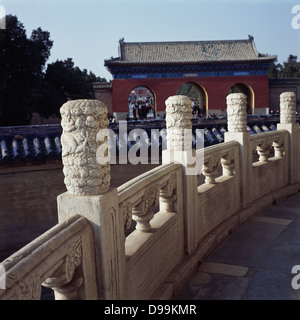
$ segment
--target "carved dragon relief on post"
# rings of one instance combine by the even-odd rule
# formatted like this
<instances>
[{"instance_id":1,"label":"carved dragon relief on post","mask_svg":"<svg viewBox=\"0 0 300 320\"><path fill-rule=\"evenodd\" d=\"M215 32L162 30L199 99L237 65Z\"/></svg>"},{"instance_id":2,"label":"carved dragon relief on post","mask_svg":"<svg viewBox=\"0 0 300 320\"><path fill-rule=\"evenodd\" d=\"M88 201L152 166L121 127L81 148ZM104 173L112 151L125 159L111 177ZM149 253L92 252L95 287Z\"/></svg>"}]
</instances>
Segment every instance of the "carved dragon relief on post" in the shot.
<instances>
[{"instance_id":1,"label":"carved dragon relief on post","mask_svg":"<svg viewBox=\"0 0 300 320\"><path fill-rule=\"evenodd\" d=\"M167 150L176 150L181 151L185 150L190 146L186 144L188 141L192 141L191 137L192 133L192 128L191 115L192 107L191 109L192 101L188 97L179 95L169 97L166 101L166 117L167 139Z\"/></svg>"},{"instance_id":2,"label":"carved dragon relief on post","mask_svg":"<svg viewBox=\"0 0 300 320\"><path fill-rule=\"evenodd\" d=\"M76 100L74 101L69 101L62 106L60 110L62 118L61 122L63 130L61 138L62 148L62 159L64 167L63 170L65 177L64 181L69 192L74 195L95 195L104 193L108 190L110 182L110 167L108 162L102 166L97 162L96 155L97 149L100 145L102 141L97 141L96 136L100 129L106 129L108 125L107 113L107 109L102 102L95 100Z\"/></svg>"},{"instance_id":3,"label":"carved dragon relief on post","mask_svg":"<svg viewBox=\"0 0 300 320\"><path fill-rule=\"evenodd\" d=\"M246 132L247 130L247 107L246 105L247 101L247 96L241 93L234 93L236 94L231 94L227 96L227 105L228 127L228 132Z\"/></svg>"},{"instance_id":4,"label":"carved dragon relief on post","mask_svg":"<svg viewBox=\"0 0 300 320\"><path fill-rule=\"evenodd\" d=\"M293 92L285 92L280 95L280 123L283 124L295 124L296 122L296 94Z\"/></svg>"}]
</instances>

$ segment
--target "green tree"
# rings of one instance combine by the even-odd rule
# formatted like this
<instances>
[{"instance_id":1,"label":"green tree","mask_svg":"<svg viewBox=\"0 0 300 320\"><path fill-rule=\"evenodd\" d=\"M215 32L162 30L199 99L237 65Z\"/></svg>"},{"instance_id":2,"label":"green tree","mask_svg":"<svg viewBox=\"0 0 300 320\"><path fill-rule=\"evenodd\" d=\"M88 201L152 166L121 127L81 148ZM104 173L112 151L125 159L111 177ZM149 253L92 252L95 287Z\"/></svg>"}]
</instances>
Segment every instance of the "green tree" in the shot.
<instances>
[{"instance_id":1,"label":"green tree","mask_svg":"<svg viewBox=\"0 0 300 320\"><path fill-rule=\"evenodd\" d=\"M289 56L286 62L283 63L283 66L281 71L280 69L280 74L281 78L299 78L300 76L300 62L297 61L297 56L293 55L289 55Z\"/></svg>"},{"instance_id":2,"label":"green tree","mask_svg":"<svg viewBox=\"0 0 300 320\"><path fill-rule=\"evenodd\" d=\"M192 99L198 99L199 97L199 93L196 87L189 83L184 83L177 91L176 95L183 95L187 96Z\"/></svg>"},{"instance_id":3,"label":"green tree","mask_svg":"<svg viewBox=\"0 0 300 320\"><path fill-rule=\"evenodd\" d=\"M68 100L83 99L94 99L93 82L102 82L106 80L97 76L91 72L88 73L87 69L82 70L74 65L73 59L69 58L64 61L57 60L56 62L49 64L45 73L43 87L41 90L41 100L39 104L39 110L37 110L41 116L46 118L54 114L59 117L60 115L59 111L62 104Z\"/></svg>"},{"instance_id":4,"label":"green tree","mask_svg":"<svg viewBox=\"0 0 300 320\"><path fill-rule=\"evenodd\" d=\"M269 78L274 79L278 78L279 76L279 71L281 70L282 66L280 63L278 63L277 57L276 60L273 62L272 62L268 71L268 74Z\"/></svg>"},{"instance_id":5,"label":"green tree","mask_svg":"<svg viewBox=\"0 0 300 320\"><path fill-rule=\"evenodd\" d=\"M50 55L50 51L53 43L50 39L50 34L41 30L41 27L33 31L30 38L27 38L25 29L23 25L16 16L8 15L6 18L6 30L1 30L0 53L0 126L15 125L22 125L29 124L35 107L35 93L43 80L43 70Z\"/></svg>"},{"instance_id":6,"label":"green tree","mask_svg":"<svg viewBox=\"0 0 300 320\"><path fill-rule=\"evenodd\" d=\"M277 60L271 64L268 74L270 78L275 78L273 79L280 78L278 79L291 78L300 78L300 62L297 61L297 56L293 55L289 55L289 56L286 62L283 62L283 64L277 63L276 64Z\"/></svg>"},{"instance_id":7,"label":"green tree","mask_svg":"<svg viewBox=\"0 0 300 320\"><path fill-rule=\"evenodd\" d=\"M83 71L73 65L75 64L70 57L64 61L57 61L46 66L53 43L50 39L50 33L39 28L32 31L31 36L27 38L25 29L23 25L16 16L8 15L6 18L6 30L0 30L0 126L23 125L29 124L31 120L33 112L37 112L41 117L47 118L52 115L60 116L59 111L62 104L70 99L93 98L93 82L107 81L84 69Z\"/></svg>"}]
</instances>

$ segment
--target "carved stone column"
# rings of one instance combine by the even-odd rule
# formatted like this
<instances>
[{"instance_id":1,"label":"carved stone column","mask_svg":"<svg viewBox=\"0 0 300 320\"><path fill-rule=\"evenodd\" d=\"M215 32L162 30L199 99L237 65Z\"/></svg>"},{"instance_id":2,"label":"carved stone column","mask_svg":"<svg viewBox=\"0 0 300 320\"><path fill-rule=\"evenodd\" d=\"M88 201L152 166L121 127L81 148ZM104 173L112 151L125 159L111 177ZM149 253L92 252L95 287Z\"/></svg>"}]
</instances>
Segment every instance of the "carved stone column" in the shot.
<instances>
[{"instance_id":1,"label":"carved stone column","mask_svg":"<svg viewBox=\"0 0 300 320\"><path fill-rule=\"evenodd\" d=\"M235 93L227 96L227 105L228 127L228 132L247 132L247 96L242 93Z\"/></svg>"},{"instance_id":2,"label":"carved stone column","mask_svg":"<svg viewBox=\"0 0 300 320\"><path fill-rule=\"evenodd\" d=\"M110 167L109 163L103 165L97 164L96 155L97 149L102 142L96 140L97 132L102 129L107 129L108 123L106 106L101 102L97 100L75 100L66 102L60 109L62 120L61 122L63 130L61 138L62 150L63 171L65 176L64 182L70 194L75 195L99 195L104 193L109 189L110 183Z\"/></svg>"},{"instance_id":3,"label":"carved stone column","mask_svg":"<svg viewBox=\"0 0 300 320\"><path fill-rule=\"evenodd\" d=\"M239 142L240 148L240 187L241 193L242 205L245 206L251 201L251 190L249 190L250 181L251 179L249 167L251 166L251 161L252 153L250 150L250 134L247 128L247 98L245 94L239 93L235 93L227 96L227 110L228 130L225 134L225 142L234 141Z\"/></svg>"},{"instance_id":4,"label":"carved stone column","mask_svg":"<svg viewBox=\"0 0 300 320\"><path fill-rule=\"evenodd\" d=\"M119 212L118 192L116 188L110 188L110 170L109 159L105 164L104 157L100 153L100 145L106 142L108 132L106 132L108 124L107 109L103 103L97 100L78 100L65 103L61 108L63 133L61 138L62 144L62 156L64 168L65 182L68 191L58 196L58 212L59 224L77 214L88 219L94 231L95 255L97 275L98 295L101 300L124 299L126 291L125 281L126 267L124 228L123 216ZM79 280L70 286L61 288L59 293L72 298L74 286L78 285Z\"/></svg>"},{"instance_id":5,"label":"carved stone column","mask_svg":"<svg viewBox=\"0 0 300 320\"><path fill-rule=\"evenodd\" d=\"M192 106L192 101L186 96L178 95L169 97L165 102L166 108L167 150L163 150L163 155L162 160L163 164L167 164L176 162L182 164L183 174L183 203L185 218L185 234L187 235L186 246L187 252L192 252L197 246L197 223L196 206L190 205L191 203L195 203L197 195L197 176L198 168L194 150L192 148L192 123L191 118ZM171 204L164 207L168 210L171 210L172 202Z\"/></svg>"},{"instance_id":6,"label":"carved stone column","mask_svg":"<svg viewBox=\"0 0 300 320\"><path fill-rule=\"evenodd\" d=\"M300 135L300 130L299 125L296 121L296 94L292 92L285 92L280 95L280 123L277 124L277 130L285 130L289 131L290 135L290 183L295 185L297 182L300 188L300 149L299 145Z\"/></svg>"},{"instance_id":7,"label":"carved stone column","mask_svg":"<svg viewBox=\"0 0 300 320\"><path fill-rule=\"evenodd\" d=\"M166 101L166 117L167 139L167 149L177 151L187 151L191 148L192 134L191 130L192 128L191 115L192 107L191 109L192 101L186 96L178 95L169 97Z\"/></svg>"},{"instance_id":8,"label":"carved stone column","mask_svg":"<svg viewBox=\"0 0 300 320\"><path fill-rule=\"evenodd\" d=\"M283 124L295 124L296 122L296 94L293 92L285 92L280 95L280 123Z\"/></svg>"}]
</instances>

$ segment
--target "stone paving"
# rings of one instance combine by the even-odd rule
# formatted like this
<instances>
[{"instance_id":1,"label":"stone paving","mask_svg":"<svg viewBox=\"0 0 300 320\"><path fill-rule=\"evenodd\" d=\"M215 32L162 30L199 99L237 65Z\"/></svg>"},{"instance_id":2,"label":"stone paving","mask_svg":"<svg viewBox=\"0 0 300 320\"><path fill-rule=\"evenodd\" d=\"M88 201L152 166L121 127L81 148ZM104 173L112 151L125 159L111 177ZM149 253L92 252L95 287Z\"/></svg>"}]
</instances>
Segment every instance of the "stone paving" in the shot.
<instances>
[{"instance_id":1,"label":"stone paving","mask_svg":"<svg viewBox=\"0 0 300 320\"><path fill-rule=\"evenodd\" d=\"M300 285L300 278L297 282L297 274L292 273L293 266L300 265L300 193L297 193L259 212L242 225L219 245L215 249L199 267L178 295L175 300L295 300L300 298L300 289L293 289L292 280Z\"/></svg>"}]
</instances>

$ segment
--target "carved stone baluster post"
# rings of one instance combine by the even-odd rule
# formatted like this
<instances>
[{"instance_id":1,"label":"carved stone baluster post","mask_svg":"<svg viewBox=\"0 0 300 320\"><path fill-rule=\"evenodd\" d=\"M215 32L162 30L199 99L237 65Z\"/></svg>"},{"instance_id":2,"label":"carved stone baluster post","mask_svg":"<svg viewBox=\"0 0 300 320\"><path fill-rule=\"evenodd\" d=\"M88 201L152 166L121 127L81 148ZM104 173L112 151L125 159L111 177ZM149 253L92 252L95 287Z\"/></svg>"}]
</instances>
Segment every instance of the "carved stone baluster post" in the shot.
<instances>
[{"instance_id":1,"label":"carved stone baluster post","mask_svg":"<svg viewBox=\"0 0 300 320\"><path fill-rule=\"evenodd\" d=\"M153 211L149 208L145 207L145 204L143 200L140 203L133 207L132 212L132 218L136 223L136 230L144 232L147 232L151 230L151 226L150 221L154 216L154 215Z\"/></svg>"},{"instance_id":2,"label":"carved stone baluster post","mask_svg":"<svg viewBox=\"0 0 300 320\"><path fill-rule=\"evenodd\" d=\"M136 230L144 232L147 232L151 230L151 226L150 222L154 215L154 213L151 209L151 207L157 205L158 201L158 185L153 185L149 187L141 198L139 202L133 206L132 213L132 219L137 223L136 228Z\"/></svg>"},{"instance_id":3,"label":"carved stone baluster post","mask_svg":"<svg viewBox=\"0 0 300 320\"><path fill-rule=\"evenodd\" d=\"M64 260L64 262L61 267L44 282L43 286L51 288L54 290L56 300L80 300L79 290L83 282L83 278L80 266L81 263L83 263L82 258L83 260L82 247L82 242L80 238L69 250L67 256Z\"/></svg>"},{"instance_id":4,"label":"carved stone baluster post","mask_svg":"<svg viewBox=\"0 0 300 320\"><path fill-rule=\"evenodd\" d=\"M225 135L225 142L234 141L238 141L240 146L240 161L239 165L240 169L240 182L241 198L242 206L246 206L251 200L251 193L249 189L251 183L250 178L251 180L250 168L252 163L251 160L252 152L250 152L250 134L247 130L247 98L245 94L239 93L235 93L227 96L227 109L228 127L228 131ZM237 161L234 166L237 170Z\"/></svg>"},{"instance_id":5,"label":"carved stone baluster post","mask_svg":"<svg viewBox=\"0 0 300 320\"><path fill-rule=\"evenodd\" d=\"M110 183L110 166L108 162L103 165L97 164L96 155L97 149L100 145L100 141L96 141L96 136L99 130L103 130L107 128L109 122L107 116L107 109L100 101L92 100L78 100L74 101L69 101L61 107L62 124L63 132L61 137L62 149L62 159L64 167L63 170L65 177L64 181L69 192L74 195L98 195L104 193L109 189Z\"/></svg>"},{"instance_id":6,"label":"carved stone baluster post","mask_svg":"<svg viewBox=\"0 0 300 320\"><path fill-rule=\"evenodd\" d=\"M299 148L300 132L299 126L296 122L296 94L293 92L285 92L280 95L280 123L276 125L278 130L285 130L289 131L290 135L290 145L289 143L290 151L290 183L292 184L299 183L300 188L300 146Z\"/></svg>"},{"instance_id":7,"label":"carved stone baluster post","mask_svg":"<svg viewBox=\"0 0 300 320\"><path fill-rule=\"evenodd\" d=\"M177 199L176 193L177 181L176 173L173 173L170 177L170 178L166 183L161 186L160 185L159 200L160 206L160 210L166 212L170 212L174 211L174 203Z\"/></svg>"},{"instance_id":8,"label":"carved stone baluster post","mask_svg":"<svg viewBox=\"0 0 300 320\"><path fill-rule=\"evenodd\" d=\"M234 172L235 166L233 153L229 152L228 153L221 155L221 162L223 174L225 176L234 176Z\"/></svg>"},{"instance_id":9,"label":"carved stone baluster post","mask_svg":"<svg viewBox=\"0 0 300 320\"><path fill-rule=\"evenodd\" d=\"M269 155L270 153L270 143L266 143L265 141L262 143L258 144L256 150L259 156L259 162L268 162Z\"/></svg>"},{"instance_id":10,"label":"carved stone baluster post","mask_svg":"<svg viewBox=\"0 0 300 320\"><path fill-rule=\"evenodd\" d=\"M274 156L278 158L282 158L284 155L284 150L283 141L280 139L276 140L275 140L272 145L273 145L274 149Z\"/></svg>"},{"instance_id":11,"label":"carved stone baluster post","mask_svg":"<svg viewBox=\"0 0 300 320\"><path fill-rule=\"evenodd\" d=\"M216 184L216 181L217 171L220 164L219 156L216 154L211 157L212 158L207 159L207 161L204 161L203 168L202 172L205 177L205 183L208 184Z\"/></svg>"},{"instance_id":12,"label":"carved stone baluster post","mask_svg":"<svg viewBox=\"0 0 300 320\"><path fill-rule=\"evenodd\" d=\"M107 127L108 123L106 106L102 102L95 100L76 100L67 102L61 107L62 125L63 131L61 139L62 145L62 155L66 187L68 191L58 196L58 210L59 222L63 222L76 214L86 217L91 223L94 230L97 277L98 290L100 299L124 299L126 295L125 280L125 251L124 224L123 217L119 213L117 188L110 188L110 165L107 159L106 163L102 160L107 158L107 152L101 156L99 146L105 142L108 134Z\"/></svg>"},{"instance_id":13,"label":"carved stone baluster post","mask_svg":"<svg viewBox=\"0 0 300 320\"><path fill-rule=\"evenodd\" d=\"M293 92L285 92L280 95L280 124L296 124L296 94Z\"/></svg>"},{"instance_id":14,"label":"carved stone baluster post","mask_svg":"<svg viewBox=\"0 0 300 320\"><path fill-rule=\"evenodd\" d=\"M227 106L228 128L228 132L247 132L247 107L246 105L247 101L247 96L241 93L234 93L236 94L231 94L227 96Z\"/></svg>"},{"instance_id":15,"label":"carved stone baluster post","mask_svg":"<svg viewBox=\"0 0 300 320\"><path fill-rule=\"evenodd\" d=\"M186 96L179 95L169 97L166 101L166 118L167 140L167 150L163 150L163 156L162 163L166 164L174 162L181 163L183 170L183 204L185 216L185 224L186 230L185 234L187 235L186 244L187 252L192 252L197 246L196 214L197 188L197 177L195 167L197 163L195 156L195 150L192 149L192 124L191 117L192 107L191 109L192 101Z\"/></svg>"},{"instance_id":16,"label":"carved stone baluster post","mask_svg":"<svg viewBox=\"0 0 300 320\"><path fill-rule=\"evenodd\" d=\"M185 151L190 148L189 141L191 144L191 131L192 127L191 116L191 101L188 97L184 96L171 96L166 101L166 117L167 139L167 149L177 151Z\"/></svg>"},{"instance_id":17,"label":"carved stone baluster post","mask_svg":"<svg viewBox=\"0 0 300 320\"><path fill-rule=\"evenodd\" d=\"M78 291L81 285L82 285L83 279L80 277L79 277L75 279L70 283L66 284L65 286L57 287L50 287L54 290L55 294L55 300L80 300L80 296L78 295Z\"/></svg>"}]
</instances>

